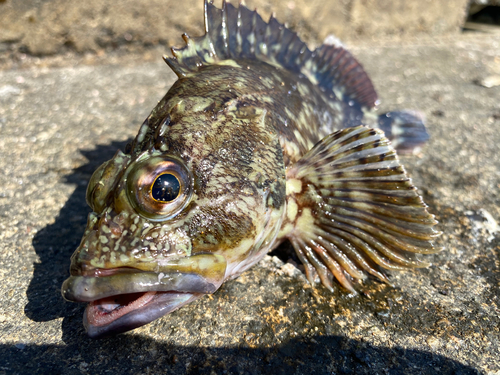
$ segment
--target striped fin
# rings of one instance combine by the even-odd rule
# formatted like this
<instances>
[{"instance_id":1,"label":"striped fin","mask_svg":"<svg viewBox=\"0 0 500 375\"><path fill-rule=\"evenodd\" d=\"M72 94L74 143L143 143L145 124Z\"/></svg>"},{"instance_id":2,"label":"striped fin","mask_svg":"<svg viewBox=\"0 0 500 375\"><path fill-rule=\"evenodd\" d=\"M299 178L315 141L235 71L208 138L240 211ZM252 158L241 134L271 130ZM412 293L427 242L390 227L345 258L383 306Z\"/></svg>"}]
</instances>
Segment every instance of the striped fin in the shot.
<instances>
[{"instance_id":1,"label":"striped fin","mask_svg":"<svg viewBox=\"0 0 500 375\"><path fill-rule=\"evenodd\" d=\"M424 124L424 119L422 114L414 111L392 111L378 116L378 126L391 141L392 146L401 154L402 153L408 154L417 150L429 139L429 135Z\"/></svg>"},{"instance_id":2,"label":"striped fin","mask_svg":"<svg viewBox=\"0 0 500 375\"><path fill-rule=\"evenodd\" d=\"M301 159L287 170L287 203L288 237L305 266L308 279L313 282L316 272L325 286L331 289L333 276L347 289L354 292L351 279L364 279L367 272L386 282L387 278L378 267L394 270L417 267L426 267L430 264L421 260L415 254L429 254L441 251L433 243L433 239L440 234L432 228L438 222L428 213L425 205L399 161L393 148L381 130L359 126L341 130L329 135L317 144Z\"/></svg>"},{"instance_id":3,"label":"striped fin","mask_svg":"<svg viewBox=\"0 0 500 375\"><path fill-rule=\"evenodd\" d=\"M225 60L256 59L280 66L297 74L303 74L325 91L349 103L350 107L357 104L361 107L373 108L378 102L377 95L369 77L354 57L340 45L324 45L311 52L305 43L301 41L297 34L281 24L273 17L266 23L257 13L241 5L237 8L223 0L222 10L205 0L204 8L205 22L205 36L190 38L186 33L182 36L187 45L182 48L172 48L173 58L164 56L164 60L180 78L189 76L205 66L217 64Z\"/></svg>"}]
</instances>

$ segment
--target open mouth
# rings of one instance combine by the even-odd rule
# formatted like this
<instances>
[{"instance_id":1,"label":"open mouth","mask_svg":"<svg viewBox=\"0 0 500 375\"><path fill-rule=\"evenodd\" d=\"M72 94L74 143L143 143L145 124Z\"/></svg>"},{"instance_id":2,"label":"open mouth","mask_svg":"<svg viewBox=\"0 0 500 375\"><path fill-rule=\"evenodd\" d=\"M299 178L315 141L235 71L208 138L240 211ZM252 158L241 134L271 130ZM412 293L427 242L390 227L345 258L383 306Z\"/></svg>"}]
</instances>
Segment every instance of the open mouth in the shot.
<instances>
[{"instance_id":1,"label":"open mouth","mask_svg":"<svg viewBox=\"0 0 500 375\"><path fill-rule=\"evenodd\" d=\"M157 264L144 265L155 271L143 270L129 267L102 269L94 269L85 273L73 274L63 282L61 293L65 299L74 302L89 302L84 315L84 325L90 337L97 338L103 337L137 328L181 307L205 294L215 293L225 279L226 262L223 256L212 254L200 254L194 256L177 259L161 266Z\"/></svg>"},{"instance_id":2,"label":"open mouth","mask_svg":"<svg viewBox=\"0 0 500 375\"><path fill-rule=\"evenodd\" d=\"M84 325L90 338L101 338L128 331L149 323L154 320L179 308L203 295L202 293L162 292L156 292L152 292L132 293L107 297L90 302L87 307L84 314Z\"/></svg>"},{"instance_id":3,"label":"open mouth","mask_svg":"<svg viewBox=\"0 0 500 375\"><path fill-rule=\"evenodd\" d=\"M108 297L91 302L87 308L87 317L88 323L97 326L101 326L106 325L126 314L134 310L139 309L148 304L155 296L157 292L144 292L140 293L133 293Z\"/></svg>"}]
</instances>

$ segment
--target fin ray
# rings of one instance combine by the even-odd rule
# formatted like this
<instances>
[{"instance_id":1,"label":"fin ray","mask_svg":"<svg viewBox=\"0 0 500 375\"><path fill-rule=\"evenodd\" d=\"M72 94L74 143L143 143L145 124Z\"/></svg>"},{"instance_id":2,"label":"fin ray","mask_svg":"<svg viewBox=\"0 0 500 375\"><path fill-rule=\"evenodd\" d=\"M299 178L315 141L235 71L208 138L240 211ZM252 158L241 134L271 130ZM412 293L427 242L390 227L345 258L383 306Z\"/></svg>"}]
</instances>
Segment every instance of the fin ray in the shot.
<instances>
[{"instance_id":1,"label":"fin ray","mask_svg":"<svg viewBox=\"0 0 500 375\"><path fill-rule=\"evenodd\" d=\"M373 275L383 281L388 279L377 267L395 270L429 266L428 262L420 260L415 254L430 254L442 250L434 246L433 239L440 234L432 227L437 223L433 216L427 212L427 207L413 186L390 143L381 130L359 126L341 130L328 136L313 147L306 155L287 170L287 180L300 181L299 187L287 195L292 207L297 207L292 229L288 237L308 260L311 267L320 267L319 276L322 281L329 276L323 274L326 268L345 287L351 291L352 285L345 275L355 279L362 279L365 272ZM307 210L309 218L302 217Z\"/></svg>"},{"instance_id":2,"label":"fin ray","mask_svg":"<svg viewBox=\"0 0 500 375\"><path fill-rule=\"evenodd\" d=\"M417 150L429 139L429 135L424 124L424 116L416 111L394 111L385 113L378 116L378 126L391 141L395 149L402 153L411 153Z\"/></svg>"},{"instance_id":3,"label":"fin ray","mask_svg":"<svg viewBox=\"0 0 500 375\"><path fill-rule=\"evenodd\" d=\"M345 48L339 45L323 45L311 52L307 46L296 34L272 17L266 23L257 13L240 4L237 8L224 0L221 9L216 8L213 3L205 1L204 6L205 35L195 38L183 48L172 48L173 58L164 57L167 63L180 78L195 73L205 66L229 59L256 59L277 65L297 74L303 74L322 89L334 95L338 92L343 94L338 99L352 106L371 108L375 107L378 101L376 92L371 81L361 65Z\"/></svg>"},{"instance_id":4,"label":"fin ray","mask_svg":"<svg viewBox=\"0 0 500 375\"><path fill-rule=\"evenodd\" d=\"M364 245L368 247L368 254L370 258L378 263L382 266L391 269L403 269L405 268L400 266L415 267L421 268L429 265L430 264L412 256L413 254L404 253L398 254L392 250L389 245L381 242L374 237L368 235L362 236L354 227L344 226L341 231L330 228L330 231L340 236L345 233L349 233L351 240L355 238L364 241ZM385 257L379 259L378 253L382 254ZM390 260L396 262L391 264Z\"/></svg>"},{"instance_id":5,"label":"fin ray","mask_svg":"<svg viewBox=\"0 0 500 375\"><path fill-rule=\"evenodd\" d=\"M375 239L368 237L360 238L359 233L356 228L344 225L340 225L340 228L334 227L322 226L322 229L347 241L358 249L362 251L363 254L367 255L369 259L384 268L392 270L403 270L405 267L390 261L378 251L377 241L372 241Z\"/></svg>"},{"instance_id":6,"label":"fin ray","mask_svg":"<svg viewBox=\"0 0 500 375\"><path fill-rule=\"evenodd\" d=\"M356 237L345 231L327 229L327 232L321 228L321 237L335 245L344 253L356 264L367 273L369 273L383 281L388 282L387 278L384 274L377 270L369 263L375 263L384 266L388 266L385 268L396 270L401 270L405 268L400 265L385 263L383 259L378 258L376 252L371 250L368 244L359 242L357 247L354 246L353 241L354 243L358 240ZM360 250L364 250L367 245L368 253L363 256ZM378 262L377 262L371 257L375 257Z\"/></svg>"},{"instance_id":7,"label":"fin ray","mask_svg":"<svg viewBox=\"0 0 500 375\"><path fill-rule=\"evenodd\" d=\"M316 240L323 248L327 250L332 257L346 270L349 275L356 279L362 279L365 277L361 270L357 267L353 260L350 259L348 255L339 250L337 246L334 244L326 241L322 238L318 237Z\"/></svg>"},{"instance_id":8,"label":"fin ray","mask_svg":"<svg viewBox=\"0 0 500 375\"><path fill-rule=\"evenodd\" d=\"M305 250L305 246L304 242L300 239L290 240L295 250L297 255L301 261L305 268L306 276L308 280L311 284L314 284L317 273L316 268L311 263L306 255Z\"/></svg>"}]
</instances>

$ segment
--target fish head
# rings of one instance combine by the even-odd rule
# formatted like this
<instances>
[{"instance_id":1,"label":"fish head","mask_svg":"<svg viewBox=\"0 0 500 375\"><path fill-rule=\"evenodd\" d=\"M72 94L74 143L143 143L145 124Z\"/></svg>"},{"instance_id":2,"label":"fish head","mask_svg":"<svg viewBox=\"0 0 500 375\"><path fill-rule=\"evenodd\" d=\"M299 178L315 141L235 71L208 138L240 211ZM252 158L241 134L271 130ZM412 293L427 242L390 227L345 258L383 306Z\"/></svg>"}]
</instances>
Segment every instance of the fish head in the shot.
<instances>
[{"instance_id":1,"label":"fish head","mask_svg":"<svg viewBox=\"0 0 500 375\"><path fill-rule=\"evenodd\" d=\"M70 276L62 286L63 298L72 301L89 303L84 315L84 324L90 337L98 338L126 331L148 323L206 294L215 292L226 279L235 277L255 263L268 251L277 236L283 216L285 201L285 179L278 139L271 139L267 133L263 142L262 134L268 131L249 132L247 118L244 122L229 110L217 116L210 115L210 126L206 126L207 116L203 111L197 114L191 110L175 116L164 114L159 122L150 117L144 124L128 153L118 151L113 158L99 167L92 176L87 191L87 201L92 209L82 241L71 259ZM166 120L169 124L168 132L159 132L157 128L163 126ZM188 130L197 129L196 137ZM255 121L263 121L261 113ZM226 129L231 125L233 132Z\"/></svg>"}]
</instances>

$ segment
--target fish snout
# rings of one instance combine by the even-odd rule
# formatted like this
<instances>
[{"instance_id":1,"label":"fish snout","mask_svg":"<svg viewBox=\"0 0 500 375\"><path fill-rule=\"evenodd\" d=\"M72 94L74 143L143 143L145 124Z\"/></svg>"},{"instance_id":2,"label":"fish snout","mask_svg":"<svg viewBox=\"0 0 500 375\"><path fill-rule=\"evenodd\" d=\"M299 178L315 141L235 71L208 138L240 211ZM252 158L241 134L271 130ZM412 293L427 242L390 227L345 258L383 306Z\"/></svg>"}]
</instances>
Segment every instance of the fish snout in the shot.
<instances>
[{"instance_id":1,"label":"fish snout","mask_svg":"<svg viewBox=\"0 0 500 375\"><path fill-rule=\"evenodd\" d=\"M80 274L72 275L64 281L61 291L64 298L69 301L78 302L91 302L112 296L148 292L172 292L209 294L215 292L224 281L227 264L224 256L213 254L201 254L172 260L161 264L156 264L155 269L150 271L125 267L112 269L95 269L92 275L83 276Z\"/></svg>"}]
</instances>

